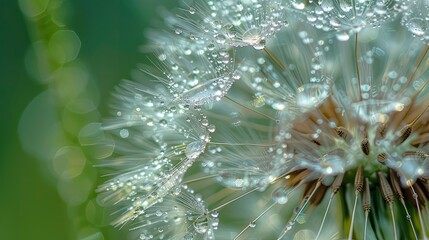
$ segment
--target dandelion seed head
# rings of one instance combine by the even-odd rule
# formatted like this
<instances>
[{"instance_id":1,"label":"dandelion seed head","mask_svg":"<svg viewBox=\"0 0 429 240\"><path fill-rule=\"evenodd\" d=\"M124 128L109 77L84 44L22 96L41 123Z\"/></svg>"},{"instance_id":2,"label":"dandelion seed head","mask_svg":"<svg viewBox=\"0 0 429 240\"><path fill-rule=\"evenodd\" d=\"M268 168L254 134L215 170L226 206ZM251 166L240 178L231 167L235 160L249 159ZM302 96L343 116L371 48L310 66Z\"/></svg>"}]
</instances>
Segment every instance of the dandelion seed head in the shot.
<instances>
[{"instance_id":1,"label":"dandelion seed head","mask_svg":"<svg viewBox=\"0 0 429 240\"><path fill-rule=\"evenodd\" d=\"M265 40L277 32L283 27L287 25L284 19L285 11L284 1L269 1L263 0L253 1L229 0L227 1L210 1L200 2L186 10L177 18L171 18L169 23L172 28L176 29L176 33L185 37L197 39L205 41L208 45L214 43L229 46L253 46L257 49L262 49Z\"/></svg>"},{"instance_id":2,"label":"dandelion seed head","mask_svg":"<svg viewBox=\"0 0 429 240\"><path fill-rule=\"evenodd\" d=\"M375 28L380 26L387 21L392 21L397 14L401 12L401 9L399 1L392 0L386 1L378 1L370 0L360 1L338 0L309 1L293 0L290 4L290 9L300 18L306 21L315 27L327 31L335 31L337 39L340 41L347 41L354 34L360 32L369 26Z\"/></svg>"},{"instance_id":3,"label":"dandelion seed head","mask_svg":"<svg viewBox=\"0 0 429 240\"><path fill-rule=\"evenodd\" d=\"M427 207L429 170L428 161L429 127L427 47L409 33L407 22L414 17L413 5L396 1L355 1L335 0L286 2L280 1L229 0L225 1L200 1L185 7L179 17L165 12L165 21L172 33L151 30L148 36L154 42L145 49L154 53L153 67L141 66L134 74L135 81L125 81L116 88L112 117L101 124L92 124L83 129L80 140L83 146L103 150L97 157L110 178L98 188L98 203L114 208L112 224L133 229L137 239L195 239L232 238L246 238L252 235L276 239L325 239L329 238L390 239L426 237ZM402 28L392 29L396 15L401 15ZM396 219L407 220L403 227L396 226ZM377 27L376 31L364 35L367 27Z\"/></svg>"}]
</instances>

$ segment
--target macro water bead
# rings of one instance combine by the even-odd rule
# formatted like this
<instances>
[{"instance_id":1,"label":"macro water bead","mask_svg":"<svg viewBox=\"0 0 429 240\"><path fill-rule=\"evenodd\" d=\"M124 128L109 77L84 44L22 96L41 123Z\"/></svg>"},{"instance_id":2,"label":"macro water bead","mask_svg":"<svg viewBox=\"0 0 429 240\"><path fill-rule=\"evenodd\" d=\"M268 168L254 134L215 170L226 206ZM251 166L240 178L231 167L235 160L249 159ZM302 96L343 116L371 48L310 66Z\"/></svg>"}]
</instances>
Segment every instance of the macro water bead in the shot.
<instances>
[{"instance_id":1,"label":"macro water bead","mask_svg":"<svg viewBox=\"0 0 429 240\"><path fill-rule=\"evenodd\" d=\"M98 157L97 164L107 177L98 189L98 203L110 210L110 222L131 239L429 239L429 60L427 34L427 1L363 0L316 0L312 1L246 0L202 1L184 1L179 11L163 11L164 29L147 31L150 42L145 50L153 65L140 65L132 81L122 81L115 90L111 117L100 123L93 123L82 129L80 142Z\"/></svg>"}]
</instances>

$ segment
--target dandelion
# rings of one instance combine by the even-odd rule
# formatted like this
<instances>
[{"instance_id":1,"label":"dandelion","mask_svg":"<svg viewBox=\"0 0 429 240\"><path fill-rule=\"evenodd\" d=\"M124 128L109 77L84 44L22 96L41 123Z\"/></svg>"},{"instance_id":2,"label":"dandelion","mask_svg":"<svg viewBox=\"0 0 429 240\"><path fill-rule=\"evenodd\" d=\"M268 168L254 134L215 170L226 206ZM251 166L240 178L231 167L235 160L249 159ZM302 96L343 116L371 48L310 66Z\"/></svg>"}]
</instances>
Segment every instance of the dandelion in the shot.
<instances>
[{"instance_id":1,"label":"dandelion","mask_svg":"<svg viewBox=\"0 0 429 240\"><path fill-rule=\"evenodd\" d=\"M225 1L201 1L192 6L190 6L178 17L167 16L166 21L167 25L174 29L175 33L184 37L196 41L200 40L217 43L228 46L253 46L258 49L263 47L265 40L274 34L287 24L284 18L286 6L283 1L273 0L251 0L247 1L235 0L229 0Z\"/></svg>"},{"instance_id":2,"label":"dandelion","mask_svg":"<svg viewBox=\"0 0 429 240\"><path fill-rule=\"evenodd\" d=\"M414 13L414 7L405 2L399 6L395 1L322 1L310 4L326 9L318 14L325 19L341 15L342 26L348 26L351 20L359 18L378 28L367 32L346 27L333 27L328 30L339 33L355 34L353 39L340 39L310 23L295 20L297 9L304 9L307 3L293 2L293 8L274 8L283 2L273 1L244 1L196 2L186 17L167 15L167 22L181 25L180 34L152 31L148 35L153 42L147 49L154 51L153 67L143 66L134 76L136 81L125 81L116 89L112 118L101 124L91 124L82 130L80 143L102 151L99 164L110 178L98 188L98 203L112 208L112 225L129 229L132 239L246 239L254 237L268 239L428 239L429 210L426 203L429 193L429 103L428 82L429 76L428 45L408 32L409 26L397 27ZM231 13L238 9L246 13L235 26L236 34L227 40L218 42L221 28L213 27L213 21L235 23ZM245 42L244 33L254 27L259 30L256 41ZM347 5L353 15L345 14ZM283 13L270 15L274 9ZM254 47L262 41L264 46Z\"/></svg>"},{"instance_id":3,"label":"dandelion","mask_svg":"<svg viewBox=\"0 0 429 240\"><path fill-rule=\"evenodd\" d=\"M400 1L392 0L360 0L356 1L348 0L325 0L311 1L293 0L290 4L291 8L295 10L297 17L307 21L315 27L327 31L335 30L337 39L341 41L347 41L350 37L368 27L369 26L373 28L381 26L383 22L392 21L395 15L402 10L400 3Z\"/></svg>"}]
</instances>

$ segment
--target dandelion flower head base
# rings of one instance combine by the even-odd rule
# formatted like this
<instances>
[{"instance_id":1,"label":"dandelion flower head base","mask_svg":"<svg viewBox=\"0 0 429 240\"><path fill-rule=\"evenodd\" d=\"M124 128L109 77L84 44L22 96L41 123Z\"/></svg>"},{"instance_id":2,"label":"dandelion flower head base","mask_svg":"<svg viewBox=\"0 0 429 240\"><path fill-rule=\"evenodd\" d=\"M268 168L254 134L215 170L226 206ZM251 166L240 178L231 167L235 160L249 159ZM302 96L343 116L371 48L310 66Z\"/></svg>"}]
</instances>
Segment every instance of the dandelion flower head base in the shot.
<instances>
[{"instance_id":1,"label":"dandelion flower head base","mask_svg":"<svg viewBox=\"0 0 429 240\"><path fill-rule=\"evenodd\" d=\"M80 138L82 145L95 155L109 179L98 188L98 202L112 209L111 221L115 226L134 230L129 233L132 239L245 239L250 236L271 239L427 239L429 218L427 202L429 195L429 61L426 28L417 29L411 16L419 13L416 1L331 0L311 1L226 0L222 1L196 1L179 14L162 13L170 33L150 30L148 50L155 53L154 67L143 66L134 75L135 81L124 81L116 90L113 107L114 117L101 124L91 124L83 129Z\"/></svg>"}]
</instances>

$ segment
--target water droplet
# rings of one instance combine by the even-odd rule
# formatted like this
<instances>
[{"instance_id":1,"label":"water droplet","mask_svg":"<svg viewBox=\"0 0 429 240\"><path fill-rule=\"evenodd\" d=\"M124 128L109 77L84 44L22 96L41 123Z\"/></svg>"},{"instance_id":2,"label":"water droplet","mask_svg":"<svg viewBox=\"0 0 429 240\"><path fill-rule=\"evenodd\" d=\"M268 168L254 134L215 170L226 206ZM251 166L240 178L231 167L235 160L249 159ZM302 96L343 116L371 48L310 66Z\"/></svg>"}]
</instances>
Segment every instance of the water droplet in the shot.
<instances>
[{"instance_id":1,"label":"water droplet","mask_svg":"<svg viewBox=\"0 0 429 240\"><path fill-rule=\"evenodd\" d=\"M205 144L201 141L195 141L191 143L190 143L186 146L185 153L186 157L187 157L190 159L194 159L198 157L204 150L205 148Z\"/></svg>"},{"instance_id":2,"label":"water droplet","mask_svg":"<svg viewBox=\"0 0 429 240\"><path fill-rule=\"evenodd\" d=\"M305 3L297 1L293 1L292 4L293 7L299 10L303 10L305 7Z\"/></svg>"},{"instance_id":3,"label":"water droplet","mask_svg":"<svg viewBox=\"0 0 429 240\"><path fill-rule=\"evenodd\" d=\"M321 2L321 8L324 10L322 11L329 12L334 8L334 6L332 0L323 0L322 4Z\"/></svg>"},{"instance_id":4,"label":"water droplet","mask_svg":"<svg viewBox=\"0 0 429 240\"><path fill-rule=\"evenodd\" d=\"M156 216L158 217L162 216L162 211L161 210L157 210L155 213Z\"/></svg>"},{"instance_id":5,"label":"water droplet","mask_svg":"<svg viewBox=\"0 0 429 240\"><path fill-rule=\"evenodd\" d=\"M284 204L288 202L289 198L288 199L288 195L290 191L283 186L281 186L273 191L272 195L273 201L274 201L280 204Z\"/></svg>"},{"instance_id":6,"label":"water droplet","mask_svg":"<svg viewBox=\"0 0 429 240\"><path fill-rule=\"evenodd\" d=\"M266 42L263 38L260 42L252 46L257 50L261 50L265 48L265 44Z\"/></svg>"},{"instance_id":7,"label":"water droplet","mask_svg":"<svg viewBox=\"0 0 429 240\"><path fill-rule=\"evenodd\" d=\"M209 125L208 127L207 125L207 130L212 133L215 132L216 128L215 125Z\"/></svg>"},{"instance_id":8,"label":"water droplet","mask_svg":"<svg viewBox=\"0 0 429 240\"><path fill-rule=\"evenodd\" d=\"M371 88L372 87L368 84L362 84L361 86L361 90L364 91L369 91Z\"/></svg>"},{"instance_id":9,"label":"water droplet","mask_svg":"<svg viewBox=\"0 0 429 240\"><path fill-rule=\"evenodd\" d=\"M336 36L339 41L345 41L349 40L350 36L345 32L340 32L342 33L337 33Z\"/></svg>"},{"instance_id":10,"label":"water droplet","mask_svg":"<svg viewBox=\"0 0 429 240\"><path fill-rule=\"evenodd\" d=\"M167 58L168 57L164 54L160 54L158 57L159 60L161 61L165 61Z\"/></svg>"},{"instance_id":11,"label":"water droplet","mask_svg":"<svg viewBox=\"0 0 429 240\"><path fill-rule=\"evenodd\" d=\"M159 122L160 125L164 127L168 126L167 125L167 120L163 119L162 118Z\"/></svg>"},{"instance_id":12,"label":"water droplet","mask_svg":"<svg viewBox=\"0 0 429 240\"><path fill-rule=\"evenodd\" d=\"M422 18L417 18L419 17L410 19L406 25L409 31L413 34L417 36L421 36L424 35L427 29L427 22Z\"/></svg>"},{"instance_id":13,"label":"water droplet","mask_svg":"<svg viewBox=\"0 0 429 240\"><path fill-rule=\"evenodd\" d=\"M129 135L129 131L126 129L121 129L120 132L120 136L123 138L127 138Z\"/></svg>"},{"instance_id":14,"label":"water droplet","mask_svg":"<svg viewBox=\"0 0 429 240\"><path fill-rule=\"evenodd\" d=\"M272 108L275 110L280 111L284 110L286 106L284 103L278 102L276 102L272 104Z\"/></svg>"},{"instance_id":15,"label":"water droplet","mask_svg":"<svg viewBox=\"0 0 429 240\"><path fill-rule=\"evenodd\" d=\"M257 222L253 221L249 223L249 227L252 228L256 227L256 223Z\"/></svg>"}]
</instances>

